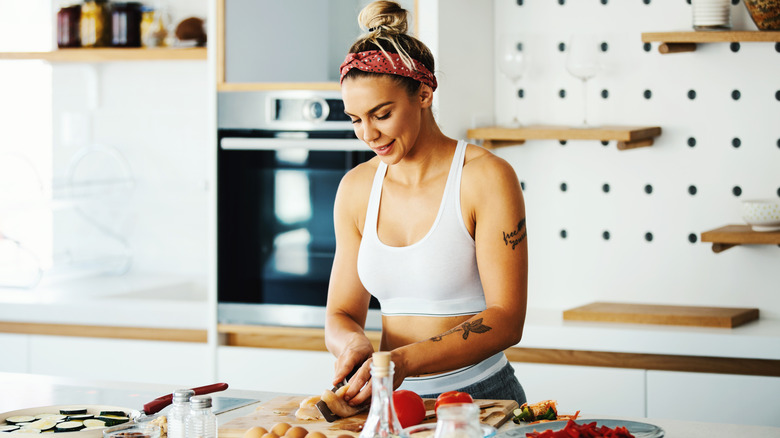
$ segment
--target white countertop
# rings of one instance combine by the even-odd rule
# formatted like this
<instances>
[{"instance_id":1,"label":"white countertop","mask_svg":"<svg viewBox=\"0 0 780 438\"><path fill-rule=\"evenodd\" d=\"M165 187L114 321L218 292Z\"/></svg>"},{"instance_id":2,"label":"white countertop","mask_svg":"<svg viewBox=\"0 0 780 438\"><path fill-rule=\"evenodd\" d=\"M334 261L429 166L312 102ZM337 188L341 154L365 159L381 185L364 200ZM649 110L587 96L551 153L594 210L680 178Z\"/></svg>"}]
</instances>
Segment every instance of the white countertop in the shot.
<instances>
[{"instance_id":1,"label":"white countertop","mask_svg":"<svg viewBox=\"0 0 780 438\"><path fill-rule=\"evenodd\" d=\"M129 275L121 277L96 277L49 285L42 284L34 290L0 289L0 321L41 323L197 329L207 329L211 318L204 281L173 276L151 275ZM651 354L706 356L779 360L780 356L780 320L763 318L733 329L635 324L576 322L563 320L562 313L565 309L533 308L528 310L524 334L518 347Z\"/></svg>"},{"instance_id":2,"label":"white countertop","mask_svg":"<svg viewBox=\"0 0 780 438\"><path fill-rule=\"evenodd\" d=\"M0 373L0 413L21 409L62 404L91 404L121 406L130 409L139 409L146 403L159 396L170 393L179 388L169 385L95 381L60 378L27 374ZM664 429L666 438L706 438L735 437L772 438L780 437L780 428L773 427L710 423L660 419L630 418L622 418L626 420L654 424ZM212 397L240 399L249 404L218 414L218 422L223 423L240 416L246 415L254 411L258 403L286 394L230 388L226 391L213 394ZM499 429L499 435L516 426L510 421Z\"/></svg>"}]
</instances>

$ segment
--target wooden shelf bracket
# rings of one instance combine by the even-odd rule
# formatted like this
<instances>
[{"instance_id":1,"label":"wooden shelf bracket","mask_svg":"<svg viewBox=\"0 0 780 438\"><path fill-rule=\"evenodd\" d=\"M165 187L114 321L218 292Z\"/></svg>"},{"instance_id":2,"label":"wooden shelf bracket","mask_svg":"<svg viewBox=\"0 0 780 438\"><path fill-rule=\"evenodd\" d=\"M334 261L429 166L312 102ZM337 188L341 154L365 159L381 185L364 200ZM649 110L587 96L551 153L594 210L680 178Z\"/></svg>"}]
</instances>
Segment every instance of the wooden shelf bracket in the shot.
<instances>
[{"instance_id":1,"label":"wooden shelf bracket","mask_svg":"<svg viewBox=\"0 0 780 438\"><path fill-rule=\"evenodd\" d=\"M759 232L753 230L751 226L747 225L727 225L717 229L706 231L701 233L701 241L712 243L712 252L719 253L736 246L747 244L775 244L780 245L780 231Z\"/></svg>"}]
</instances>

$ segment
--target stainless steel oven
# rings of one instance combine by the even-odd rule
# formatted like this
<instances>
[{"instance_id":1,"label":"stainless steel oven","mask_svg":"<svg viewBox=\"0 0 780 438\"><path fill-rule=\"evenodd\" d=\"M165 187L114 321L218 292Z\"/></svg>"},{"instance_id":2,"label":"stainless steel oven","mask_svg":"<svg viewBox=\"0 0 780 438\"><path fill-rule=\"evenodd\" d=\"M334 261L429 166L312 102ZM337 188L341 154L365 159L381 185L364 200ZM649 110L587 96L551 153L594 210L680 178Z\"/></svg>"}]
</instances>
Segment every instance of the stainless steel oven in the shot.
<instances>
[{"instance_id":1,"label":"stainless steel oven","mask_svg":"<svg viewBox=\"0 0 780 438\"><path fill-rule=\"evenodd\" d=\"M324 323L324 309L335 246L333 219L333 205L338 185L344 174L356 165L371 158L373 154L354 134L349 118L344 113L340 93L336 91L224 92L218 96L217 210L217 275L218 319L222 323L260 324L321 327ZM377 310L370 310L369 327L379 328L379 316ZM378 310L378 303L372 299L371 307Z\"/></svg>"}]
</instances>

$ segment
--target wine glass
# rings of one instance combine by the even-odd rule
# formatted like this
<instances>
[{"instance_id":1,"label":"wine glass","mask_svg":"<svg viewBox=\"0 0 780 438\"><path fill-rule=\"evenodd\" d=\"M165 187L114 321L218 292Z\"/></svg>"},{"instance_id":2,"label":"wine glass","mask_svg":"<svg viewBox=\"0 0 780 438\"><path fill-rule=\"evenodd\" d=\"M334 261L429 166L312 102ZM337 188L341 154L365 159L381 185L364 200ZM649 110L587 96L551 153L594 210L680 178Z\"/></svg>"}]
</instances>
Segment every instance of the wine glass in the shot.
<instances>
[{"instance_id":1,"label":"wine glass","mask_svg":"<svg viewBox=\"0 0 780 438\"><path fill-rule=\"evenodd\" d=\"M587 94L587 81L595 76L601 68L598 57L599 46L594 35L586 34L572 34L567 49L566 64L566 68L569 73L582 81L582 86L583 94L582 98L583 104L583 119L582 126L589 126L587 120Z\"/></svg>"},{"instance_id":2,"label":"wine glass","mask_svg":"<svg viewBox=\"0 0 780 438\"><path fill-rule=\"evenodd\" d=\"M513 86L514 93L517 93L517 86L525 71L527 62L523 48L522 37L517 34L502 34L499 41L499 46L498 61L500 71L510 80ZM515 111L513 116L512 125L516 127L521 125L518 116L517 111Z\"/></svg>"}]
</instances>

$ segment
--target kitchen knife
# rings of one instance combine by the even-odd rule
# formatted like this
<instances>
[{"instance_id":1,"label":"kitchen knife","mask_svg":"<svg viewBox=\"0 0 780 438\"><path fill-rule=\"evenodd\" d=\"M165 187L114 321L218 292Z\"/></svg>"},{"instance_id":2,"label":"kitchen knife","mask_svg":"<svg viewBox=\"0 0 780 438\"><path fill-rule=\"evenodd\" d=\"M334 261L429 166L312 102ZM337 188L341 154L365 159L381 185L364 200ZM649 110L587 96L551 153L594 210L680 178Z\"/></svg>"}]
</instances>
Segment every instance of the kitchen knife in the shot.
<instances>
[{"instance_id":1,"label":"kitchen knife","mask_svg":"<svg viewBox=\"0 0 780 438\"><path fill-rule=\"evenodd\" d=\"M322 415L325 420L329 423L331 423L341 418L338 415L334 414L324 401L320 399L315 405L318 410ZM353 370L349 372L347 376L344 379L330 390L335 393L337 390L347 384L348 380L359 370L360 366L361 365L357 365Z\"/></svg>"},{"instance_id":2,"label":"kitchen knife","mask_svg":"<svg viewBox=\"0 0 780 438\"><path fill-rule=\"evenodd\" d=\"M143 406L142 414L149 415L153 415L172 403L173 394L169 393L153 400ZM192 388L196 395L208 394L225 390L229 387L227 383L217 383L200 387Z\"/></svg>"}]
</instances>

